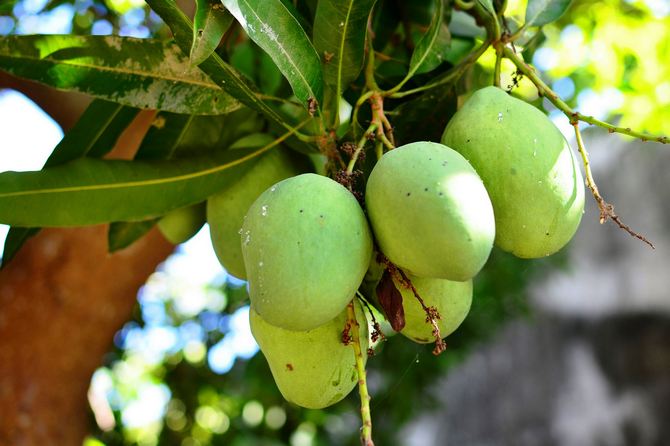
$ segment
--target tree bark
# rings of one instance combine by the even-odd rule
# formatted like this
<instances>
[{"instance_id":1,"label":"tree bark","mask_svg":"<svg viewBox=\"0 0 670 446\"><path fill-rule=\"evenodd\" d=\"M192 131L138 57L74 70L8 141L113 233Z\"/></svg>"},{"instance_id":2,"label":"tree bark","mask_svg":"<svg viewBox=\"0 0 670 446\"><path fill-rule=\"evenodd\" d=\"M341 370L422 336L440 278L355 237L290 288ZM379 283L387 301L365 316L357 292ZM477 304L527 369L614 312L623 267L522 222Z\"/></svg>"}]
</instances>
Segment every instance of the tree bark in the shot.
<instances>
[{"instance_id":1,"label":"tree bark","mask_svg":"<svg viewBox=\"0 0 670 446\"><path fill-rule=\"evenodd\" d=\"M0 445L80 445L90 428L87 394L91 375L100 364L104 354L111 348L114 334L130 318L138 289L161 261L172 251L173 247L155 230L131 247L111 255L107 253L106 226L44 230L28 242L7 267L0 271ZM142 112L120 139L112 155L116 157L127 157L135 151L152 120L153 112ZM58 120L66 129L74 121Z\"/></svg>"}]
</instances>

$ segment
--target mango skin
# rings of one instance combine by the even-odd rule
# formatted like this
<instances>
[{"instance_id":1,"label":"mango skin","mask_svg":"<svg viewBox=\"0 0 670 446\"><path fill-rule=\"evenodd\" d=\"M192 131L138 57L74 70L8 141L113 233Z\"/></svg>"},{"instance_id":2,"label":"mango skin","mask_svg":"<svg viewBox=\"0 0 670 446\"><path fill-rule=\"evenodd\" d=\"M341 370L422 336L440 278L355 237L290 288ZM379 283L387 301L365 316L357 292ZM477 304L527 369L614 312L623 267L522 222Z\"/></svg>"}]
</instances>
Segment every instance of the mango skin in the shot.
<instances>
[{"instance_id":1,"label":"mango skin","mask_svg":"<svg viewBox=\"0 0 670 446\"><path fill-rule=\"evenodd\" d=\"M427 307L436 307L441 317L438 323L442 339L454 332L461 324L469 312L472 303L473 287L472 280L461 282L430 278L424 278L413 276L408 276ZM432 334L433 326L426 321L426 314L411 290L394 281L402 296L406 325L400 333L406 337L418 343L431 343L435 340Z\"/></svg>"},{"instance_id":2,"label":"mango skin","mask_svg":"<svg viewBox=\"0 0 670 446\"><path fill-rule=\"evenodd\" d=\"M268 363L278 388L286 400L305 408L318 409L330 406L342 400L358 384L353 345L342 344L342 333L347 320L346 309L335 318L323 325L308 331L292 331L273 326L264 320L252 307L249 312L251 331ZM355 310L359 326L360 342L363 353L363 361L367 361L368 329L366 318L360 306L356 301Z\"/></svg>"},{"instance_id":3,"label":"mango skin","mask_svg":"<svg viewBox=\"0 0 670 446\"><path fill-rule=\"evenodd\" d=\"M300 174L305 171L305 164L299 162L287 149L278 148L266 154L238 181L228 188L210 197L207 201L207 220L210 226L210 234L214 250L218 259L227 272L241 279L247 278L240 242L240 229L243 223L244 216L251 205L261 193L278 181Z\"/></svg>"},{"instance_id":4,"label":"mango skin","mask_svg":"<svg viewBox=\"0 0 670 446\"><path fill-rule=\"evenodd\" d=\"M488 87L475 92L449 122L442 137L442 142L455 149L467 158L480 175L489 193L495 211L497 235L495 243L502 249L522 258L537 258L547 256L559 250L569 242L578 228L584 210L584 183L578 164L568 143L556 126L539 110L523 101L512 97L496 87Z\"/></svg>"},{"instance_id":5,"label":"mango skin","mask_svg":"<svg viewBox=\"0 0 670 446\"><path fill-rule=\"evenodd\" d=\"M197 204L176 209L168 213L159 220L157 224L160 231L166 239L175 245L183 243L191 238L198 232L205 222L205 203L199 203Z\"/></svg>"},{"instance_id":6,"label":"mango skin","mask_svg":"<svg viewBox=\"0 0 670 446\"><path fill-rule=\"evenodd\" d=\"M486 189L473 168L460 154L441 144L429 142L415 142L387 152L375 166L369 177L366 189L366 204L373 231L382 252L396 265L416 276L440 278L459 281L465 281L476 275L484 265L491 251L495 234L495 228L493 211Z\"/></svg>"},{"instance_id":7,"label":"mango skin","mask_svg":"<svg viewBox=\"0 0 670 446\"><path fill-rule=\"evenodd\" d=\"M338 315L353 297L366 272L372 252L372 237L363 211L354 197L345 187L326 177L314 174L303 174L279 182L261 194L249 209L241 232L242 250L249 282L249 292L252 306L268 323L290 330L309 330L326 323Z\"/></svg>"}]
</instances>

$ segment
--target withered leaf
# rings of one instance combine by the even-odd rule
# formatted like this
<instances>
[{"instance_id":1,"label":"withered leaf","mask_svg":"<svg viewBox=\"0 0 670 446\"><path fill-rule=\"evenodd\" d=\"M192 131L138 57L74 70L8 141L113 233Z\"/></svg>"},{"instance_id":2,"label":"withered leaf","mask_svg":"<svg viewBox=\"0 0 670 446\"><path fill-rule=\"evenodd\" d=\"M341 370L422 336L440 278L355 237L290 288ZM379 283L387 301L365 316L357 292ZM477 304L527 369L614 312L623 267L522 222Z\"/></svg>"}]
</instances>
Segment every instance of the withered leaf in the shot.
<instances>
[{"instance_id":1,"label":"withered leaf","mask_svg":"<svg viewBox=\"0 0 670 446\"><path fill-rule=\"evenodd\" d=\"M385 270L379 283L376 288L376 292L380 305L381 305L387 319L390 323L393 329L398 332L404 328L405 324L405 319L401 293L398 291L388 270Z\"/></svg>"}]
</instances>

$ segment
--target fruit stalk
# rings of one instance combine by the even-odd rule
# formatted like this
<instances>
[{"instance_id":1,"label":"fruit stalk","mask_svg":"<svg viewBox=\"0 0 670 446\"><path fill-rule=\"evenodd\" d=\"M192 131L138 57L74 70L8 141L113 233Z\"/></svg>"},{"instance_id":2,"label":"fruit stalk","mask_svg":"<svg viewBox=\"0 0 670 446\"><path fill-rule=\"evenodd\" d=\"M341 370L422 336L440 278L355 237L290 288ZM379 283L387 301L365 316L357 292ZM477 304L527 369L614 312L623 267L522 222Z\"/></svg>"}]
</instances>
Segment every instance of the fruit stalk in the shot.
<instances>
[{"instance_id":1,"label":"fruit stalk","mask_svg":"<svg viewBox=\"0 0 670 446\"><path fill-rule=\"evenodd\" d=\"M652 135L642 132L635 131L630 128L619 127L614 125L597 119L591 116L587 116L575 111L560 98L540 77L531 66L530 66L510 47L504 45L503 50L504 56L513 62L520 71L533 82L541 95L545 97L555 106L565 114L573 125L576 122L580 121L606 129L611 133L619 133L646 141L652 141L664 144L670 144L670 139L666 136L658 136Z\"/></svg>"},{"instance_id":2,"label":"fruit stalk","mask_svg":"<svg viewBox=\"0 0 670 446\"><path fill-rule=\"evenodd\" d=\"M632 236L642 241L655 250L655 247L646 237L634 231L627 225L623 223L618 215L614 213L614 206L606 202L601 195L595 182L591 171L589 158L577 122L572 124L574 128L579 152L582 158L584 166L586 179L586 183L598 205L600 212L600 224L606 223L607 219L612 219L619 227L627 232Z\"/></svg>"},{"instance_id":3,"label":"fruit stalk","mask_svg":"<svg viewBox=\"0 0 670 446\"><path fill-rule=\"evenodd\" d=\"M355 315L354 304L354 299L347 306L348 327L351 331L352 343L354 350L357 371L359 380L358 381L359 392L361 403L361 416L362 420L361 437L361 444L364 446L375 446L372 437L372 424L370 408L370 397L368 392L365 366L360 341L360 332L358 323Z\"/></svg>"},{"instance_id":4,"label":"fruit stalk","mask_svg":"<svg viewBox=\"0 0 670 446\"><path fill-rule=\"evenodd\" d=\"M403 284L409 288L410 288L415 297L418 301L426 314L426 322L431 324L433 327L433 335L435 338L435 346L432 353L437 356L446 350L446 344L442 338L437 321L440 317L440 316L436 309L427 307L424 301L421 297L409 278L401 268L397 268L397 272L400 274Z\"/></svg>"}]
</instances>

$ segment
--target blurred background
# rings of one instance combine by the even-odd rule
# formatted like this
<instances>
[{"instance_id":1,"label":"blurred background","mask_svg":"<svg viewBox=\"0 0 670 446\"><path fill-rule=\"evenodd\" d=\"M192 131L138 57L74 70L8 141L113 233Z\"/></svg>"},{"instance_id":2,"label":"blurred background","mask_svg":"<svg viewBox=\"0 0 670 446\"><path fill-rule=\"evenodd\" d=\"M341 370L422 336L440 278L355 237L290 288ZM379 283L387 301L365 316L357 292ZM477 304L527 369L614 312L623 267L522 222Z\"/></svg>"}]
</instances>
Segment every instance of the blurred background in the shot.
<instances>
[{"instance_id":1,"label":"blurred background","mask_svg":"<svg viewBox=\"0 0 670 446\"><path fill-rule=\"evenodd\" d=\"M368 363L375 439L378 445L670 445L670 243L670 154L665 146L624 139L596 128L584 130L597 184L627 224L656 243L655 251L610 224L598 225L598 212L591 199L575 239L559 254L543 260L525 261L495 250L484 271L476 279L473 309L461 328L447 339L448 350L438 358L431 355L431 347L414 344L397 335L387 340ZM132 318L116 334L90 382L87 446L108 445L356 445L360 423L356 391L341 403L324 410L305 410L286 403L276 389L267 365L249 332L245 283L225 274L213 254L206 225L193 239L178 247L140 289ZM531 59L565 100L583 113L651 133L670 133L670 3L666 0L575 0L565 17L544 29L546 37ZM144 38L167 35L165 27L141 0L3 0L0 4L0 35L43 33L114 34ZM54 104L32 87L3 75L0 79L0 170L38 170L61 137L67 117L83 110L87 100L73 94L69 103ZM565 116L538 100L571 142L575 136ZM473 76L489 76L493 54L486 54ZM533 102L538 94L523 80L517 92ZM510 1L510 9L523 16L525 1ZM506 67L504 83L511 84L511 67ZM9 228L0 225L0 242Z\"/></svg>"}]
</instances>

